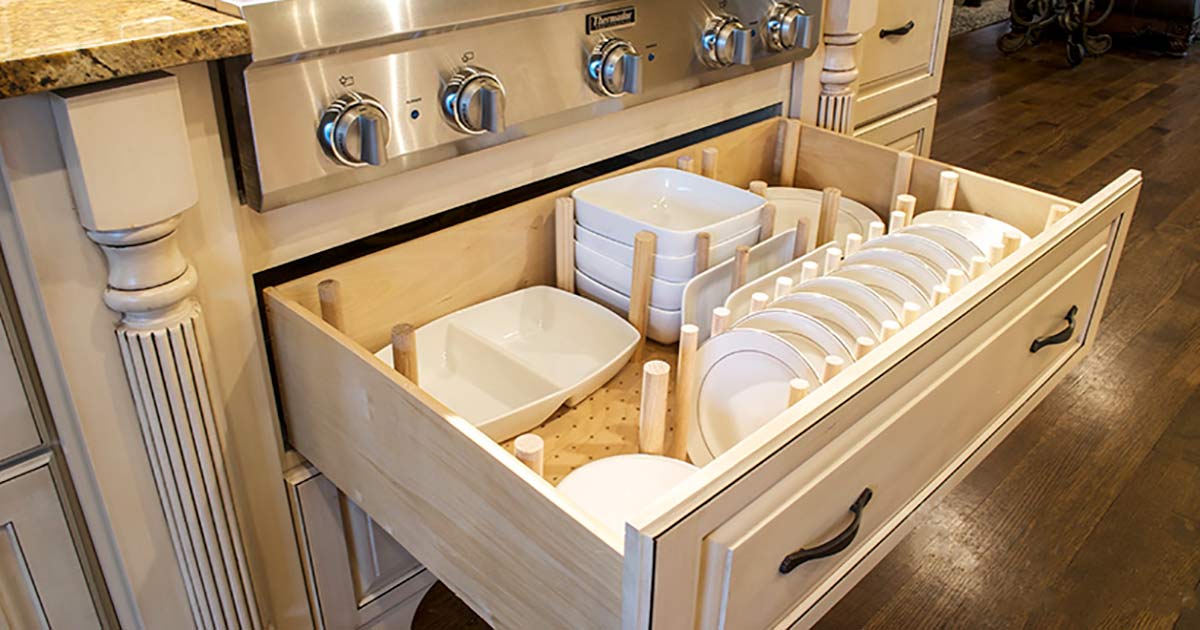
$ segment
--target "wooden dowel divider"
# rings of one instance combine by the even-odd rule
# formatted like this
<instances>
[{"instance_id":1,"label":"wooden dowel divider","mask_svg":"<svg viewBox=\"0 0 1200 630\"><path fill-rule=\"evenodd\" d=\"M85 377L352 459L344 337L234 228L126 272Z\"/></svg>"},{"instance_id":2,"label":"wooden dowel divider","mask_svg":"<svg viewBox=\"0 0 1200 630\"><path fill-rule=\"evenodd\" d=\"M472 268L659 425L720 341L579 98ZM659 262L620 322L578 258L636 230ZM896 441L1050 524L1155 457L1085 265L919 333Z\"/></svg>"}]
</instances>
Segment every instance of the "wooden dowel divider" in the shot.
<instances>
[{"instance_id":1,"label":"wooden dowel divider","mask_svg":"<svg viewBox=\"0 0 1200 630\"><path fill-rule=\"evenodd\" d=\"M661 455L665 453L666 418L670 365L664 361L653 360L645 363L643 367L643 376L639 417L639 450L643 453Z\"/></svg>"},{"instance_id":2,"label":"wooden dowel divider","mask_svg":"<svg viewBox=\"0 0 1200 630\"><path fill-rule=\"evenodd\" d=\"M890 339L901 330L902 327L899 321L893 320L886 320L881 323L883 340L886 341Z\"/></svg>"},{"instance_id":3,"label":"wooden dowel divider","mask_svg":"<svg viewBox=\"0 0 1200 630\"><path fill-rule=\"evenodd\" d=\"M933 306L939 305L949 298L951 292L949 286L945 284L938 284L933 289L933 301L932 299Z\"/></svg>"},{"instance_id":4,"label":"wooden dowel divider","mask_svg":"<svg viewBox=\"0 0 1200 630\"><path fill-rule=\"evenodd\" d=\"M419 384L418 353L415 328L411 324L402 323L393 327L391 331L391 343L393 367L397 372L415 384Z\"/></svg>"},{"instance_id":5,"label":"wooden dowel divider","mask_svg":"<svg viewBox=\"0 0 1200 630\"><path fill-rule=\"evenodd\" d=\"M1068 206L1063 204L1052 204L1048 213L1045 229L1049 229L1060 220L1070 213L1072 209Z\"/></svg>"},{"instance_id":6,"label":"wooden dowel divider","mask_svg":"<svg viewBox=\"0 0 1200 630\"><path fill-rule=\"evenodd\" d=\"M800 282L803 283L818 277L820 272L820 265L815 261L804 261L801 266L801 271Z\"/></svg>"},{"instance_id":7,"label":"wooden dowel divider","mask_svg":"<svg viewBox=\"0 0 1200 630\"><path fill-rule=\"evenodd\" d=\"M951 269L947 271L947 284L951 293L956 293L964 287L968 281L967 273L960 269Z\"/></svg>"},{"instance_id":8,"label":"wooden dowel divider","mask_svg":"<svg viewBox=\"0 0 1200 630\"><path fill-rule=\"evenodd\" d=\"M902 212L904 216L903 223L903 227L911 226L914 216L915 218L916 198L917 197L907 194L897 196L896 203L898 212Z\"/></svg>"},{"instance_id":9,"label":"wooden dowel divider","mask_svg":"<svg viewBox=\"0 0 1200 630\"><path fill-rule=\"evenodd\" d=\"M710 329L710 337L716 336L727 331L730 324L731 312L728 308L722 306L713 308Z\"/></svg>"},{"instance_id":10,"label":"wooden dowel divider","mask_svg":"<svg viewBox=\"0 0 1200 630\"><path fill-rule=\"evenodd\" d=\"M574 236L575 226L574 212L575 208L574 200L569 197L562 197L555 200L556 256L556 283L558 288L566 292L575 293L575 288Z\"/></svg>"},{"instance_id":11,"label":"wooden dowel divider","mask_svg":"<svg viewBox=\"0 0 1200 630\"><path fill-rule=\"evenodd\" d=\"M898 210L891 213L890 212L887 233L890 234L898 233L905 225L906 214L902 211Z\"/></svg>"},{"instance_id":12,"label":"wooden dowel divider","mask_svg":"<svg viewBox=\"0 0 1200 630\"><path fill-rule=\"evenodd\" d=\"M794 260L802 257L807 254L809 235L809 223L806 219L802 218L797 221L796 229L794 235L792 260Z\"/></svg>"},{"instance_id":13,"label":"wooden dowel divider","mask_svg":"<svg viewBox=\"0 0 1200 630\"><path fill-rule=\"evenodd\" d=\"M864 357L870 350L874 348L876 344L876 340L870 337L863 336L861 337L857 337L855 341L854 356L856 360Z\"/></svg>"},{"instance_id":14,"label":"wooden dowel divider","mask_svg":"<svg viewBox=\"0 0 1200 630\"><path fill-rule=\"evenodd\" d=\"M760 196L765 197L769 186L768 182L761 180L755 180L750 182L748 189L753 193Z\"/></svg>"},{"instance_id":15,"label":"wooden dowel divider","mask_svg":"<svg viewBox=\"0 0 1200 630\"><path fill-rule=\"evenodd\" d=\"M679 350L676 373L674 430L669 456L686 461L688 434L692 421L692 399L695 395L695 384L696 354L698 346L699 327L693 324L684 324L680 330Z\"/></svg>"},{"instance_id":16,"label":"wooden dowel divider","mask_svg":"<svg viewBox=\"0 0 1200 630\"><path fill-rule=\"evenodd\" d=\"M920 306L913 302L904 302L902 309L902 317L901 324L907 326L914 322L921 314Z\"/></svg>"},{"instance_id":17,"label":"wooden dowel divider","mask_svg":"<svg viewBox=\"0 0 1200 630\"><path fill-rule=\"evenodd\" d=\"M871 222L868 227L868 233L865 240L868 242L884 235L887 226L881 221L877 220Z\"/></svg>"},{"instance_id":18,"label":"wooden dowel divider","mask_svg":"<svg viewBox=\"0 0 1200 630\"><path fill-rule=\"evenodd\" d=\"M984 256L972 256L968 274L970 279L975 279L983 275L988 270L988 259Z\"/></svg>"},{"instance_id":19,"label":"wooden dowel divider","mask_svg":"<svg viewBox=\"0 0 1200 630\"><path fill-rule=\"evenodd\" d=\"M342 303L340 282L335 279L325 279L318 284L318 295L322 319L331 326L340 331L344 331L344 312Z\"/></svg>"},{"instance_id":20,"label":"wooden dowel divider","mask_svg":"<svg viewBox=\"0 0 1200 630\"><path fill-rule=\"evenodd\" d=\"M731 292L735 291L741 287L746 283L748 275L750 247L743 245L737 247L734 259L734 263Z\"/></svg>"},{"instance_id":21,"label":"wooden dowel divider","mask_svg":"<svg viewBox=\"0 0 1200 630\"><path fill-rule=\"evenodd\" d=\"M791 294L794 284L794 280L790 277L785 276L777 278L774 287L774 299L778 300Z\"/></svg>"},{"instance_id":22,"label":"wooden dowel divider","mask_svg":"<svg viewBox=\"0 0 1200 630\"><path fill-rule=\"evenodd\" d=\"M634 357L640 357L644 344L649 323L649 314L656 247L656 234L646 230L637 233L635 237L630 299L629 320L639 332L641 339Z\"/></svg>"},{"instance_id":23,"label":"wooden dowel divider","mask_svg":"<svg viewBox=\"0 0 1200 630\"><path fill-rule=\"evenodd\" d=\"M711 248L711 234L707 232L699 232L696 237L694 272L698 275L709 269Z\"/></svg>"},{"instance_id":24,"label":"wooden dowel divider","mask_svg":"<svg viewBox=\"0 0 1200 630\"><path fill-rule=\"evenodd\" d=\"M788 406L791 407L807 396L811 388L811 384L806 379L794 378L789 381L789 397Z\"/></svg>"},{"instance_id":25,"label":"wooden dowel divider","mask_svg":"<svg viewBox=\"0 0 1200 630\"><path fill-rule=\"evenodd\" d=\"M839 374L844 369L846 362L844 358L834 355L830 355L825 357L822 374L822 382L827 382Z\"/></svg>"},{"instance_id":26,"label":"wooden dowel divider","mask_svg":"<svg viewBox=\"0 0 1200 630\"><path fill-rule=\"evenodd\" d=\"M935 205L935 209L944 210L954 209L956 203L956 199L959 180L959 174L953 171L945 170L940 173L939 177L938 190Z\"/></svg>"},{"instance_id":27,"label":"wooden dowel divider","mask_svg":"<svg viewBox=\"0 0 1200 630\"><path fill-rule=\"evenodd\" d=\"M843 252L840 248L832 247L826 250L824 269L824 274L829 274L837 270L840 266Z\"/></svg>"},{"instance_id":28,"label":"wooden dowel divider","mask_svg":"<svg viewBox=\"0 0 1200 630\"><path fill-rule=\"evenodd\" d=\"M911 178L914 161L914 155L909 152L901 152L897 157L897 162L894 177L892 193L891 197L892 203L888 211L893 211L897 210L896 201L899 195L910 193Z\"/></svg>"},{"instance_id":29,"label":"wooden dowel divider","mask_svg":"<svg viewBox=\"0 0 1200 630\"><path fill-rule=\"evenodd\" d=\"M750 313L756 313L765 309L771 300L770 295L763 292L756 292L752 294L750 307L749 310Z\"/></svg>"},{"instance_id":30,"label":"wooden dowel divider","mask_svg":"<svg viewBox=\"0 0 1200 630\"><path fill-rule=\"evenodd\" d=\"M515 439L513 444L515 457L540 476L544 475L544 454L545 446L543 438L535 434L527 433L519 436Z\"/></svg>"},{"instance_id":31,"label":"wooden dowel divider","mask_svg":"<svg viewBox=\"0 0 1200 630\"><path fill-rule=\"evenodd\" d=\"M841 206L842 192L839 188L828 187L823 190L817 233L817 245L821 246L832 241L836 238L836 229Z\"/></svg>"},{"instance_id":32,"label":"wooden dowel divider","mask_svg":"<svg viewBox=\"0 0 1200 630\"><path fill-rule=\"evenodd\" d=\"M677 158L676 163L678 169L685 172L692 173L696 171L695 163L692 157L684 155Z\"/></svg>"},{"instance_id":33,"label":"wooden dowel divider","mask_svg":"<svg viewBox=\"0 0 1200 630\"><path fill-rule=\"evenodd\" d=\"M1004 247L1004 243L994 243L988 247L988 261L991 266L994 266L1003 260L1005 256Z\"/></svg>"},{"instance_id":34,"label":"wooden dowel divider","mask_svg":"<svg viewBox=\"0 0 1200 630\"><path fill-rule=\"evenodd\" d=\"M801 139L801 121L787 118L784 122L784 142L780 161L781 171L779 177L780 186L789 187L794 185L798 155Z\"/></svg>"},{"instance_id":35,"label":"wooden dowel divider","mask_svg":"<svg viewBox=\"0 0 1200 630\"><path fill-rule=\"evenodd\" d=\"M701 155L701 174L708 178L717 179L717 173L719 152L717 148L713 147L707 147L702 150Z\"/></svg>"},{"instance_id":36,"label":"wooden dowel divider","mask_svg":"<svg viewBox=\"0 0 1200 630\"><path fill-rule=\"evenodd\" d=\"M769 202L764 205L761 211L760 218L760 231L759 242L765 241L774 236L777 211L776 204Z\"/></svg>"},{"instance_id":37,"label":"wooden dowel divider","mask_svg":"<svg viewBox=\"0 0 1200 630\"><path fill-rule=\"evenodd\" d=\"M863 235L856 233L851 233L846 236L844 251L845 258L853 255L859 251L863 242Z\"/></svg>"},{"instance_id":38,"label":"wooden dowel divider","mask_svg":"<svg viewBox=\"0 0 1200 630\"><path fill-rule=\"evenodd\" d=\"M1004 255L1006 257L1012 254L1020 247L1022 240L1020 234L1012 231L1006 231L1003 236Z\"/></svg>"}]
</instances>

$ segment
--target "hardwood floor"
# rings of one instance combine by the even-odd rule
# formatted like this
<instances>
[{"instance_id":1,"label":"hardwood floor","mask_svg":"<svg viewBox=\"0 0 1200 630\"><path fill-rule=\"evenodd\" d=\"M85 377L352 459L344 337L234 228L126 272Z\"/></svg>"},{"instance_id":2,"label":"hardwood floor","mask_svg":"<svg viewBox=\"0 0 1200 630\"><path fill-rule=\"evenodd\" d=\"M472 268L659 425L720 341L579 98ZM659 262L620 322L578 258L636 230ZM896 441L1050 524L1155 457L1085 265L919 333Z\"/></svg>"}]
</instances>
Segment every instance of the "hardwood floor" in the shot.
<instances>
[{"instance_id":1,"label":"hardwood floor","mask_svg":"<svg viewBox=\"0 0 1200 630\"><path fill-rule=\"evenodd\" d=\"M1200 196L1200 58L1176 60L1118 52L1067 70L1061 45L1049 43L1005 59L993 45L1003 25L951 39L933 148L935 158L1081 201L1131 166L1143 170L1146 180L1095 351L968 479L939 505L920 513L918 528L817 625L823 630L856 628L1200 628L1197 599L1200 570Z\"/></svg>"}]
</instances>

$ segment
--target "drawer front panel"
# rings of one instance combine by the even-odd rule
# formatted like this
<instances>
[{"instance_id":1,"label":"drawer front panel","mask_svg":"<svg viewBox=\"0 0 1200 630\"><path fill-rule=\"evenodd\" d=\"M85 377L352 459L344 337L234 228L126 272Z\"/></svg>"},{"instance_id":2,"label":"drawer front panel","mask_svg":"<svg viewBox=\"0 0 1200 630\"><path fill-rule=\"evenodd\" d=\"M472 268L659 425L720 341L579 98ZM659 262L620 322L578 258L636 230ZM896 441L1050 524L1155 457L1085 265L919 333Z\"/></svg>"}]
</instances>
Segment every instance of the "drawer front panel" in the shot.
<instances>
[{"instance_id":1,"label":"drawer front panel","mask_svg":"<svg viewBox=\"0 0 1200 630\"><path fill-rule=\"evenodd\" d=\"M897 515L915 510L914 499L966 450L1001 423L1053 373L1081 348L1106 265L1108 233L1103 233L1051 273L1029 297L1016 302L911 381L902 384L881 405L734 518L714 531L705 541L705 609L702 628L765 628L813 591L847 557L887 527ZM861 522L848 547L828 557L809 560L782 574L780 561L799 548L811 549L850 530L852 520L849 508L868 487L873 494L862 510ZM1074 332L1066 341L1030 352L1031 340L1053 334L1066 326L1062 315L1076 308Z\"/></svg>"},{"instance_id":2,"label":"drawer front panel","mask_svg":"<svg viewBox=\"0 0 1200 630\"><path fill-rule=\"evenodd\" d=\"M937 99L929 99L914 107L854 130L854 136L863 140L886 146L892 149L927 157L930 153L937 108Z\"/></svg>"},{"instance_id":3,"label":"drawer front panel","mask_svg":"<svg viewBox=\"0 0 1200 630\"><path fill-rule=\"evenodd\" d=\"M880 2L875 26L863 35L857 106L855 117L858 122L867 122L935 95L939 90L952 1L948 0L907 0ZM880 36L882 30L905 27L910 21L913 25L911 31L903 35Z\"/></svg>"},{"instance_id":4,"label":"drawer front panel","mask_svg":"<svg viewBox=\"0 0 1200 630\"><path fill-rule=\"evenodd\" d=\"M0 314L0 433L4 438L0 443L0 461L40 445L41 440L31 409L26 390L16 363L17 358L6 334L4 317ZM0 304L0 309L4 308L4 304Z\"/></svg>"}]
</instances>

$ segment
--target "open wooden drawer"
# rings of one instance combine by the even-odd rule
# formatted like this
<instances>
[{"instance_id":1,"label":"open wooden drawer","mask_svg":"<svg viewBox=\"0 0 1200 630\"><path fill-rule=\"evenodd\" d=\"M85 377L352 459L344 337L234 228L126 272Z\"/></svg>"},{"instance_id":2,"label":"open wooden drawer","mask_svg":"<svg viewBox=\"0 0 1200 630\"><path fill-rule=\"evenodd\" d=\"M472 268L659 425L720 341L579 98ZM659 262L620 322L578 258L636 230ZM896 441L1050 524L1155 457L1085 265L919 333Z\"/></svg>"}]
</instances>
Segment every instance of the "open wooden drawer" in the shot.
<instances>
[{"instance_id":1,"label":"open wooden drawer","mask_svg":"<svg viewBox=\"0 0 1200 630\"><path fill-rule=\"evenodd\" d=\"M1142 179L1130 170L1081 205L918 157L909 180L894 177L900 157L889 149L805 126L794 145L783 120L768 120L632 167L666 166L709 145L721 149L720 180L744 187L753 179L780 180L779 165L794 162L796 187L836 187L884 215L899 186L918 197L918 213L933 205L940 172L949 168L960 174L957 208L999 217L1035 238L690 478L628 525L624 537L605 529L556 492L551 482L590 459L637 451L636 365L631 365L575 411L561 412L536 431L547 441L546 479L540 478L499 445L373 356L397 321L418 324L523 286L554 283L554 199L570 192L560 190L264 291L283 409L293 446L494 626L510 628L753 628L813 622L898 541L910 513L963 476L1083 357L1094 338ZM340 281L345 312L340 331L320 319L316 285L327 277ZM841 534L844 548L781 573L784 556ZM1030 352L1033 339L1058 333L1074 305L1073 330L1062 342ZM1072 212L1046 229L1047 212L1054 203L1070 204ZM872 493L852 533L850 507L868 488ZM670 356L672 349L658 347L649 356Z\"/></svg>"}]
</instances>

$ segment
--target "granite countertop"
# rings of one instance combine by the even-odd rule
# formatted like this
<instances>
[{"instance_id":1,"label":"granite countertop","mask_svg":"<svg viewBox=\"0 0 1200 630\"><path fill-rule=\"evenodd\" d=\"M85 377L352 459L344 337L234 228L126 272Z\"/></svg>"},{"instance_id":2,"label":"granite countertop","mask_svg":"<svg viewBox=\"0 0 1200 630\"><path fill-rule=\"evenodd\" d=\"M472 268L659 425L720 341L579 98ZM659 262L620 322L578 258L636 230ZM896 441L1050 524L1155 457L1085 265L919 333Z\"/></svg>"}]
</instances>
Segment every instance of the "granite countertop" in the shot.
<instances>
[{"instance_id":1,"label":"granite countertop","mask_svg":"<svg viewBox=\"0 0 1200 630\"><path fill-rule=\"evenodd\" d=\"M249 33L245 23L238 19L183 0L0 0L0 98L74 86L186 64L246 54L250 52Z\"/></svg>"}]
</instances>

